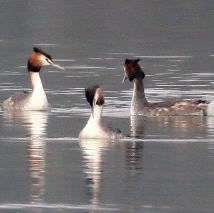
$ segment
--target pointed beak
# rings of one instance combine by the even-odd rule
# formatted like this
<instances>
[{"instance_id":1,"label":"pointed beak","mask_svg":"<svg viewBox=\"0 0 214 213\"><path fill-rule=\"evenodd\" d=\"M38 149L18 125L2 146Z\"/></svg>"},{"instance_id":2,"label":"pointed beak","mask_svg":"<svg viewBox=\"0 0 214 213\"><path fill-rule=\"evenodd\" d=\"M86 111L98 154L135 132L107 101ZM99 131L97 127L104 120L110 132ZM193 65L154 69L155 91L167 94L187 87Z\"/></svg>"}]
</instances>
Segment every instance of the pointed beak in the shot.
<instances>
[{"instance_id":1,"label":"pointed beak","mask_svg":"<svg viewBox=\"0 0 214 213\"><path fill-rule=\"evenodd\" d=\"M94 107L96 104L96 100L93 101L92 110L92 117L94 117Z\"/></svg>"},{"instance_id":2,"label":"pointed beak","mask_svg":"<svg viewBox=\"0 0 214 213\"><path fill-rule=\"evenodd\" d=\"M122 83L123 84L128 77L127 77L125 65L123 68L125 73L123 78Z\"/></svg>"},{"instance_id":3,"label":"pointed beak","mask_svg":"<svg viewBox=\"0 0 214 213\"><path fill-rule=\"evenodd\" d=\"M123 84L127 78L126 73L123 78L122 83Z\"/></svg>"},{"instance_id":4,"label":"pointed beak","mask_svg":"<svg viewBox=\"0 0 214 213\"><path fill-rule=\"evenodd\" d=\"M94 118L94 108L92 108L92 118Z\"/></svg>"},{"instance_id":5,"label":"pointed beak","mask_svg":"<svg viewBox=\"0 0 214 213\"><path fill-rule=\"evenodd\" d=\"M64 68L63 67L59 65L54 63L53 61L50 65L59 69L64 70L66 69Z\"/></svg>"}]
</instances>

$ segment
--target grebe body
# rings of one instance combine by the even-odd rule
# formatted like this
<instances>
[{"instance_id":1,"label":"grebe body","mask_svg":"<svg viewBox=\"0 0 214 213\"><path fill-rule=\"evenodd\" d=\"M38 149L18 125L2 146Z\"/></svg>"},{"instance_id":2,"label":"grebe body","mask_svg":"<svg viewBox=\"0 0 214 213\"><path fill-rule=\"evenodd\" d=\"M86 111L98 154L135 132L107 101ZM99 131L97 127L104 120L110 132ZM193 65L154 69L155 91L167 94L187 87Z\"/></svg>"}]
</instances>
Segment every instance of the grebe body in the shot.
<instances>
[{"instance_id":1,"label":"grebe body","mask_svg":"<svg viewBox=\"0 0 214 213\"><path fill-rule=\"evenodd\" d=\"M114 130L104 124L103 123L102 118L102 114L104 102L104 95L102 89L97 85L85 89L85 94L86 98L90 105L92 109L92 111L89 119L85 126L81 131L79 135L79 138L85 138L104 139L116 139L121 137L121 133L120 130Z\"/></svg>"},{"instance_id":2,"label":"grebe body","mask_svg":"<svg viewBox=\"0 0 214 213\"><path fill-rule=\"evenodd\" d=\"M124 68L125 74L123 81L123 83L125 79L129 79L129 81L134 83L134 85L130 112L131 110L131 115L137 115L141 114L145 116L173 116L194 115L207 115L208 106L209 102L204 100L184 100L170 101L153 103L149 103L146 97L144 89L144 82L145 74L144 72L138 63L141 60L137 59L126 59L124 64Z\"/></svg>"},{"instance_id":3,"label":"grebe body","mask_svg":"<svg viewBox=\"0 0 214 213\"><path fill-rule=\"evenodd\" d=\"M42 67L52 65L50 66L56 67L60 69L64 69L64 68L54 63L51 56L40 49L35 47L34 46L33 51L28 60L27 67L32 89L32 92L23 92L17 93L13 96L12 96L5 100L2 104L2 108L6 110L48 110L49 106L47 98L39 73Z\"/></svg>"}]
</instances>

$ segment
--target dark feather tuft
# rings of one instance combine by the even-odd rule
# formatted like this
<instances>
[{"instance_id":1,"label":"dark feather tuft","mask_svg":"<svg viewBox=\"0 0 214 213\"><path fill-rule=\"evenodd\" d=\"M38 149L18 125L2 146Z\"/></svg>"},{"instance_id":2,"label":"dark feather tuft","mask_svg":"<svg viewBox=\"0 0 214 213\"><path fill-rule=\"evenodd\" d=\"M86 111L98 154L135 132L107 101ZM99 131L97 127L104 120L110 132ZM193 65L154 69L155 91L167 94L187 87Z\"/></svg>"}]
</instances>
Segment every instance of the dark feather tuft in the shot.
<instances>
[{"instance_id":1,"label":"dark feather tuft","mask_svg":"<svg viewBox=\"0 0 214 213\"><path fill-rule=\"evenodd\" d=\"M34 52L42 54L48 58L52 61L52 59L51 55L45 52L39 48L37 47L35 47L33 48Z\"/></svg>"},{"instance_id":2,"label":"dark feather tuft","mask_svg":"<svg viewBox=\"0 0 214 213\"><path fill-rule=\"evenodd\" d=\"M104 105L104 96L102 95L100 96L99 96L96 102L96 105L100 105L98 106Z\"/></svg>"},{"instance_id":3,"label":"dark feather tuft","mask_svg":"<svg viewBox=\"0 0 214 213\"><path fill-rule=\"evenodd\" d=\"M89 87L85 89L85 96L91 107L93 107L93 102L96 91L99 87L99 85L96 85Z\"/></svg>"},{"instance_id":4,"label":"dark feather tuft","mask_svg":"<svg viewBox=\"0 0 214 213\"><path fill-rule=\"evenodd\" d=\"M136 78L142 78L142 80L145 76L145 74L138 63L141 60L139 59L125 59L125 63L124 64L126 76L128 77L129 81L133 81Z\"/></svg>"},{"instance_id":5,"label":"dark feather tuft","mask_svg":"<svg viewBox=\"0 0 214 213\"><path fill-rule=\"evenodd\" d=\"M205 100L197 100L196 99L195 104L209 104L209 101Z\"/></svg>"}]
</instances>

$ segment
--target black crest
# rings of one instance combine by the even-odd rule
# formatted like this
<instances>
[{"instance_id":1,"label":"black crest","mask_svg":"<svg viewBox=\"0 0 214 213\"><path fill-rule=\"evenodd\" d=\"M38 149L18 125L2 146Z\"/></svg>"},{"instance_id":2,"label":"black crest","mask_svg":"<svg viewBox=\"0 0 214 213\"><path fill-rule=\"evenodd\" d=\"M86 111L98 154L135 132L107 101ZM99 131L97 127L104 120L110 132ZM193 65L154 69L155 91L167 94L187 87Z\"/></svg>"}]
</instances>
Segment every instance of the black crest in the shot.
<instances>
[{"instance_id":1,"label":"black crest","mask_svg":"<svg viewBox=\"0 0 214 213\"><path fill-rule=\"evenodd\" d=\"M45 52L39 48L37 47L35 47L33 48L34 52L42 54L48 58L52 61L52 59L51 55Z\"/></svg>"},{"instance_id":2,"label":"black crest","mask_svg":"<svg viewBox=\"0 0 214 213\"><path fill-rule=\"evenodd\" d=\"M125 59L125 64L137 64L140 60L141 59Z\"/></svg>"},{"instance_id":3,"label":"black crest","mask_svg":"<svg viewBox=\"0 0 214 213\"><path fill-rule=\"evenodd\" d=\"M99 87L99 85L96 85L89 87L85 89L85 96L91 107L93 107L93 102L96 91Z\"/></svg>"}]
</instances>

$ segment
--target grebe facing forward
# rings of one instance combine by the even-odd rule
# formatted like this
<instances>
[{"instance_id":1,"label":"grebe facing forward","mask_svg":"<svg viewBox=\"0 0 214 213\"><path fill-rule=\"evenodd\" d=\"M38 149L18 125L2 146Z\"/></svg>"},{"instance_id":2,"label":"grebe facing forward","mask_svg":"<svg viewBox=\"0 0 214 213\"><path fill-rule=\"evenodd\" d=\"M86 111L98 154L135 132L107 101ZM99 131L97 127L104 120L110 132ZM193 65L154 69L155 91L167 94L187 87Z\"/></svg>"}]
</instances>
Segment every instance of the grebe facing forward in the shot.
<instances>
[{"instance_id":1,"label":"grebe facing forward","mask_svg":"<svg viewBox=\"0 0 214 213\"><path fill-rule=\"evenodd\" d=\"M119 130L113 130L110 128L104 125L102 121L102 114L104 102L104 95L102 89L97 85L85 89L85 94L86 98L90 105L92 109L92 111L89 119L86 125L81 131L79 135L80 140L81 139L85 138L102 139L116 139L121 137L121 131Z\"/></svg>"},{"instance_id":2,"label":"grebe facing forward","mask_svg":"<svg viewBox=\"0 0 214 213\"><path fill-rule=\"evenodd\" d=\"M131 106L131 115L136 115L141 114L147 116L169 116L174 115L172 116L187 115L207 115L208 107L209 103L207 101L201 100L188 100L172 101L153 103L149 103L146 98L144 90L144 82L145 75L142 69L138 63L141 59L126 59L124 64L124 68L125 74L123 81L123 83L125 79L129 79L130 82L134 81L134 85Z\"/></svg>"},{"instance_id":3,"label":"grebe facing forward","mask_svg":"<svg viewBox=\"0 0 214 213\"><path fill-rule=\"evenodd\" d=\"M5 100L2 104L2 108L8 110L48 110L48 101L40 77L39 73L41 68L45 66L51 65L52 66L60 69L64 69L64 68L54 63L51 56L40 49L34 46L33 51L28 60L27 66L30 79L32 88L32 92L29 92L17 93L13 96L12 96Z\"/></svg>"}]
</instances>

